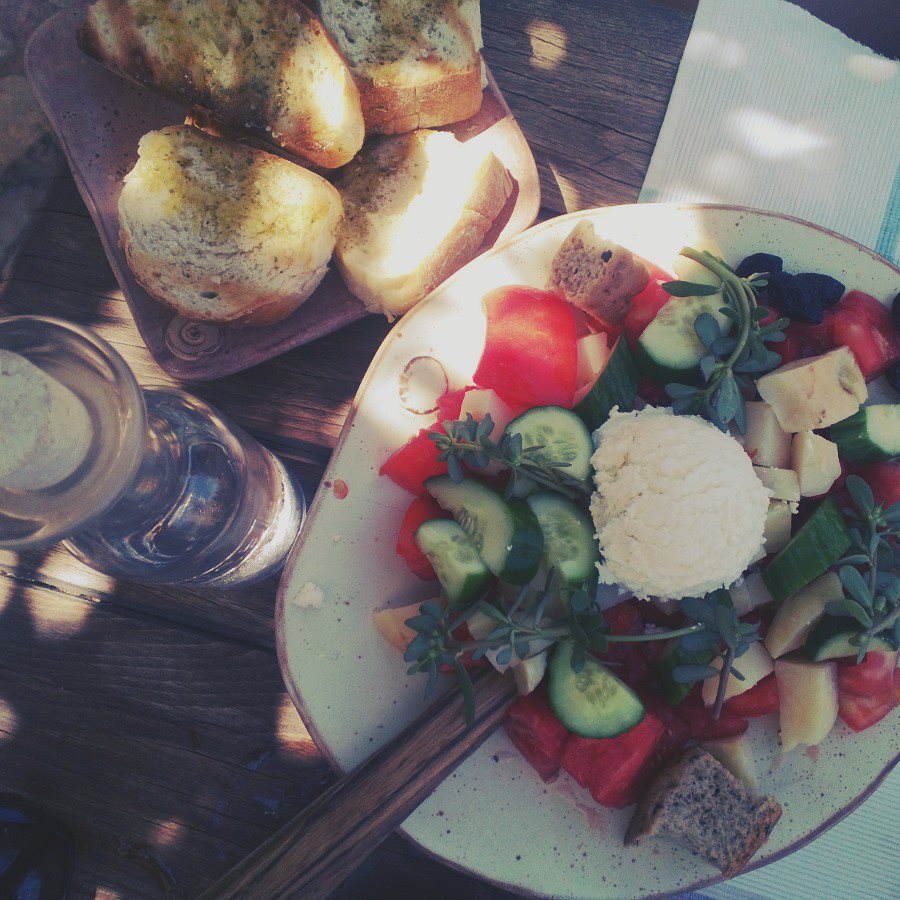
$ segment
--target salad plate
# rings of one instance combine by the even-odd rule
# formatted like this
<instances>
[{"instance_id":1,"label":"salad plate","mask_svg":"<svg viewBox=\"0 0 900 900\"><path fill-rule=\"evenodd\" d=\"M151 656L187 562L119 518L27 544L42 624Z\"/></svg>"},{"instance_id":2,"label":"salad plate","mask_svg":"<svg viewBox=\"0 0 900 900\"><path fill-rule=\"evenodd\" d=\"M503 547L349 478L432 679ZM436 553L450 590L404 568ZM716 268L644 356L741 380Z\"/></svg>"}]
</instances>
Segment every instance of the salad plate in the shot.
<instances>
[{"instance_id":1,"label":"salad plate","mask_svg":"<svg viewBox=\"0 0 900 900\"><path fill-rule=\"evenodd\" d=\"M392 452L434 420L434 407L410 401L406 374L411 359L428 356L441 363L451 391L470 384L484 347L487 323L481 300L489 290L508 285L545 287L554 255L576 224L589 219L603 236L669 272L680 248L713 239L732 263L761 250L782 256L786 270L821 272L885 302L899 290L900 269L842 236L792 217L731 206L644 204L578 212L543 223L502 243L458 272L397 324L377 354L361 386L312 507L287 564L279 592L277 615L277 652L288 691L319 748L339 771L355 767L424 709L423 678L406 674L408 663L375 632L373 612L435 597L437 585L416 579L395 552L397 530L412 496L378 472ZM602 808L564 772L553 783L544 784L501 730L488 740L403 823L402 831L430 854L462 870L526 895L581 898L666 895L720 881L710 865L681 847L653 840L625 848L622 839L632 811ZM898 761L900 718L896 712L858 735L839 722L816 751L781 753L776 717L755 719L749 735L763 793L777 796L783 815L750 867L763 865L799 848L846 815L875 789ZM869 385L871 401L888 400L888 387L876 381Z\"/></svg>"}]
</instances>

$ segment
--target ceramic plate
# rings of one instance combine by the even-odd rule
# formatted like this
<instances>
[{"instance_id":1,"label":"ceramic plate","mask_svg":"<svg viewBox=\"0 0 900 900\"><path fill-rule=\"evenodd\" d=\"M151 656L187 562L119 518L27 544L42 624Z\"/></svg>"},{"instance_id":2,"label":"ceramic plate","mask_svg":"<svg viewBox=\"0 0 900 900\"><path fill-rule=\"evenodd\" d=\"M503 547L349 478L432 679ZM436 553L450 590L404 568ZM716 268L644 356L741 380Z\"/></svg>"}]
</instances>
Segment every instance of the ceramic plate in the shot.
<instances>
[{"instance_id":1,"label":"ceramic plate","mask_svg":"<svg viewBox=\"0 0 900 900\"><path fill-rule=\"evenodd\" d=\"M161 368L174 377L189 380L214 379L247 368L334 331L365 315L363 305L350 293L334 268L298 310L281 322L266 327L228 327L185 319L151 297L133 277L119 243L118 199L123 175L135 164L139 138L148 131L184 121L188 109L112 73L80 51L74 34L84 12L78 8L57 14L42 25L32 37L26 51L26 68L32 87L59 138L81 194L98 229L110 263L146 345ZM490 73L481 110L474 118L448 128L462 141L474 141L491 149L504 163L514 179L514 191L485 240L485 249L533 224L540 205L540 188L535 163L526 141Z\"/></svg>"},{"instance_id":2,"label":"ceramic plate","mask_svg":"<svg viewBox=\"0 0 900 900\"><path fill-rule=\"evenodd\" d=\"M284 678L300 713L322 752L342 771L354 767L423 709L423 681L405 676L406 663L377 636L370 618L374 610L434 596L434 587L413 577L393 551L397 530L410 496L377 472L386 457L430 420L405 411L398 394L398 378L409 359L427 353L444 363L454 389L469 384L483 347L486 326L480 300L487 290L509 284L545 285L554 251L578 220L591 219L600 233L667 269L682 246L707 236L716 239L730 260L765 249L782 255L787 269L825 272L886 302L900 288L900 270L853 242L793 218L732 207L645 204L576 213L538 225L478 259L444 284L392 330L368 371L283 578L278 607L278 646ZM581 898L646 896L680 891L716 880L716 871L684 849L653 840L625 849L621 841L630 812L602 809L564 773L554 784L544 785L500 731L487 741L402 824L405 833L430 853L452 865L519 892L544 896ZM763 791L778 795L785 813L752 865L759 866L797 848L844 816L876 787L896 762L900 738L900 715L896 712L861 736L839 722L818 753L780 754L775 716L753 722L751 733ZM326 597L318 608L305 604L307 583L319 584Z\"/></svg>"}]
</instances>

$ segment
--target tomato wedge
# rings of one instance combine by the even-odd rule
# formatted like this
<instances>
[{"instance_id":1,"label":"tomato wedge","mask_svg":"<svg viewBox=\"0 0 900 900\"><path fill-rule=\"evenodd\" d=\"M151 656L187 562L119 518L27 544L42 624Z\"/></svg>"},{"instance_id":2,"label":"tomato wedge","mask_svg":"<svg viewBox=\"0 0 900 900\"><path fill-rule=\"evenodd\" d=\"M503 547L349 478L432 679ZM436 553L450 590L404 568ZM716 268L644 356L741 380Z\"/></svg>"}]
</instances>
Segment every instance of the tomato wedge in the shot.
<instances>
[{"instance_id":1,"label":"tomato wedge","mask_svg":"<svg viewBox=\"0 0 900 900\"><path fill-rule=\"evenodd\" d=\"M549 704L546 687L542 685L531 693L516 700L510 708L504 727L512 742L545 782L557 775L561 764L561 755L569 732L556 717Z\"/></svg>"},{"instance_id":2,"label":"tomato wedge","mask_svg":"<svg viewBox=\"0 0 900 900\"><path fill-rule=\"evenodd\" d=\"M723 704L723 711L737 716L748 717L756 717L779 711L779 697L774 672L764 678L747 691L731 698Z\"/></svg>"},{"instance_id":3,"label":"tomato wedge","mask_svg":"<svg viewBox=\"0 0 900 900\"><path fill-rule=\"evenodd\" d=\"M550 405L571 406L577 383L577 355L575 321L571 306L555 294L527 287L514 286L497 289L484 296L484 306L487 317L487 331L484 351L474 376L474 383L480 387L492 389L508 404L528 407Z\"/></svg>"},{"instance_id":4,"label":"tomato wedge","mask_svg":"<svg viewBox=\"0 0 900 900\"><path fill-rule=\"evenodd\" d=\"M877 299L860 291L851 291L832 309L827 318L835 346L848 346L854 354L866 381L871 381L881 375L895 362L900 359L900 337L893 323L890 309L881 304Z\"/></svg>"},{"instance_id":5,"label":"tomato wedge","mask_svg":"<svg viewBox=\"0 0 900 900\"><path fill-rule=\"evenodd\" d=\"M438 460L438 453L435 443L428 436L432 429L422 429L419 433L391 455L379 470L381 474L390 478L401 487L413 494L425 495L424 481L429 477L447 473L446 463Z\"/></svg>"},{"instance_id":6,"label":"tomato wedge","mask_svg":"<svg viewBox=\"0 0 900 900\"><path fill-rule=\"evenodd\" d=\"M411 571L419 577L427 580L437 578L430 562L419 549L414 539L414 534L419 525L428 520L449 518L450 514L441 507L430 497L416 497L407 509L399 529L396 547L397 554L403 558Z\"/></svg>"},{"instance_id":7,"label":"tomato wedge","mask_svg":"<svg viewBox=\"0 0 900 900\"><path fill-rule=\"evenodd\" d=\"M855 732L861 732L880 721L890 713L894 707L893 696L877 697L864 697L840 694L838 712L841 719Z\"/></svg>"},{"instance_id":8,"label":"tomato wedge","mask_svg":"<svg viewBox=\"0 0 900 900\"><path fill-rule=\"evenodd\" d=\"M627 335L632 348L636 347L638 340L643 332L671 297L662 287L663 283L674 280L672 276L659 268L651 268L649 281L645 288L632 299L630 308L623 321L622 330Z\"/></svg>"},{"instance_id":9,"label":"tomato wedge","mask_svg":"<svg viewBox=\"0 0 900 900\"><path fill-rule=\"evenodd\" d=\"M880 651L869 651L861 662L857 664L849 659L839 660L837 664L839 691L843 694L862 697L886 696L893 693L894 675L899 654Z\"/></svg>"}]
</instances>

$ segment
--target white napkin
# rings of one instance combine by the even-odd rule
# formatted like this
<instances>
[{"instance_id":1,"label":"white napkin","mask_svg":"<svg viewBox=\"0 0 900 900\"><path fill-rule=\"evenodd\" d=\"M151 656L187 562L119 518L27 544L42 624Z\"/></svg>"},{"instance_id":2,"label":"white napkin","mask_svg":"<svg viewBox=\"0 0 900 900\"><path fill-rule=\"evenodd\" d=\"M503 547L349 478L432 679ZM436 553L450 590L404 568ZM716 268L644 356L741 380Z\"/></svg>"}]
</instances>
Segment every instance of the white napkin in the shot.
<instances>
[{"instance_id":1,"label":"white napkin","mask_svg":"<svg viewBox=\"0 0 900 900\"><path fill-rule=\"evenodd\" d=\"M640 201L698 201L736 203L795 215L848 236L900 263L900 63L883 58L785 0L700 0L665 118L640 195Z\"/></svg>"},{"instance_id":2,"label":"white napkin","mask_svg":"<svg viewBox=\"0 0 900 900\"><path fill-rule=\"evenodd\" d=\"M879 56L785 0L701 0L640 198L644 201L686 201L734 203L796 215L850 237L900 264L900 64ZM885 900L896 897L900 876L900 841L896 827L896 811L900 804L900 772L895 771L865 804L824 835L791 856L694 896L747 900L754 898L828 900Z\"/></svg>"}]
</instances>

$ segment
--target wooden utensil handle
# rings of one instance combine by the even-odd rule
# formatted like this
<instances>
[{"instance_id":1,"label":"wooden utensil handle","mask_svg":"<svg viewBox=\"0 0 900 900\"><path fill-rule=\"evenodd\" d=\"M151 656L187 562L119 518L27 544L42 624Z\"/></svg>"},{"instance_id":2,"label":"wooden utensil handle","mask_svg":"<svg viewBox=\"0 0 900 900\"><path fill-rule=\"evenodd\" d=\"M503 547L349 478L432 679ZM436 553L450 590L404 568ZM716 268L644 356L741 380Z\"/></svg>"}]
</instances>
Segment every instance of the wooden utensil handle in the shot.
<instances>
[{"instance_id":1,"label":"wooden utensil handle","mask_svg":"<svg viewBox=\"0 0 900 900\"><path fill-rule=\"evenodd\" d=\"M246 900L302 897L307 900L326 897L411 813L446 776L499 726L516 695L513 680L490 669L472 677L477 700L474 726L466 729L459 690L453 690L436 702L402 732L352 772L343 776L327 791L206 891L203 898L240 898Z\"/></svg>"}]
</instances>

